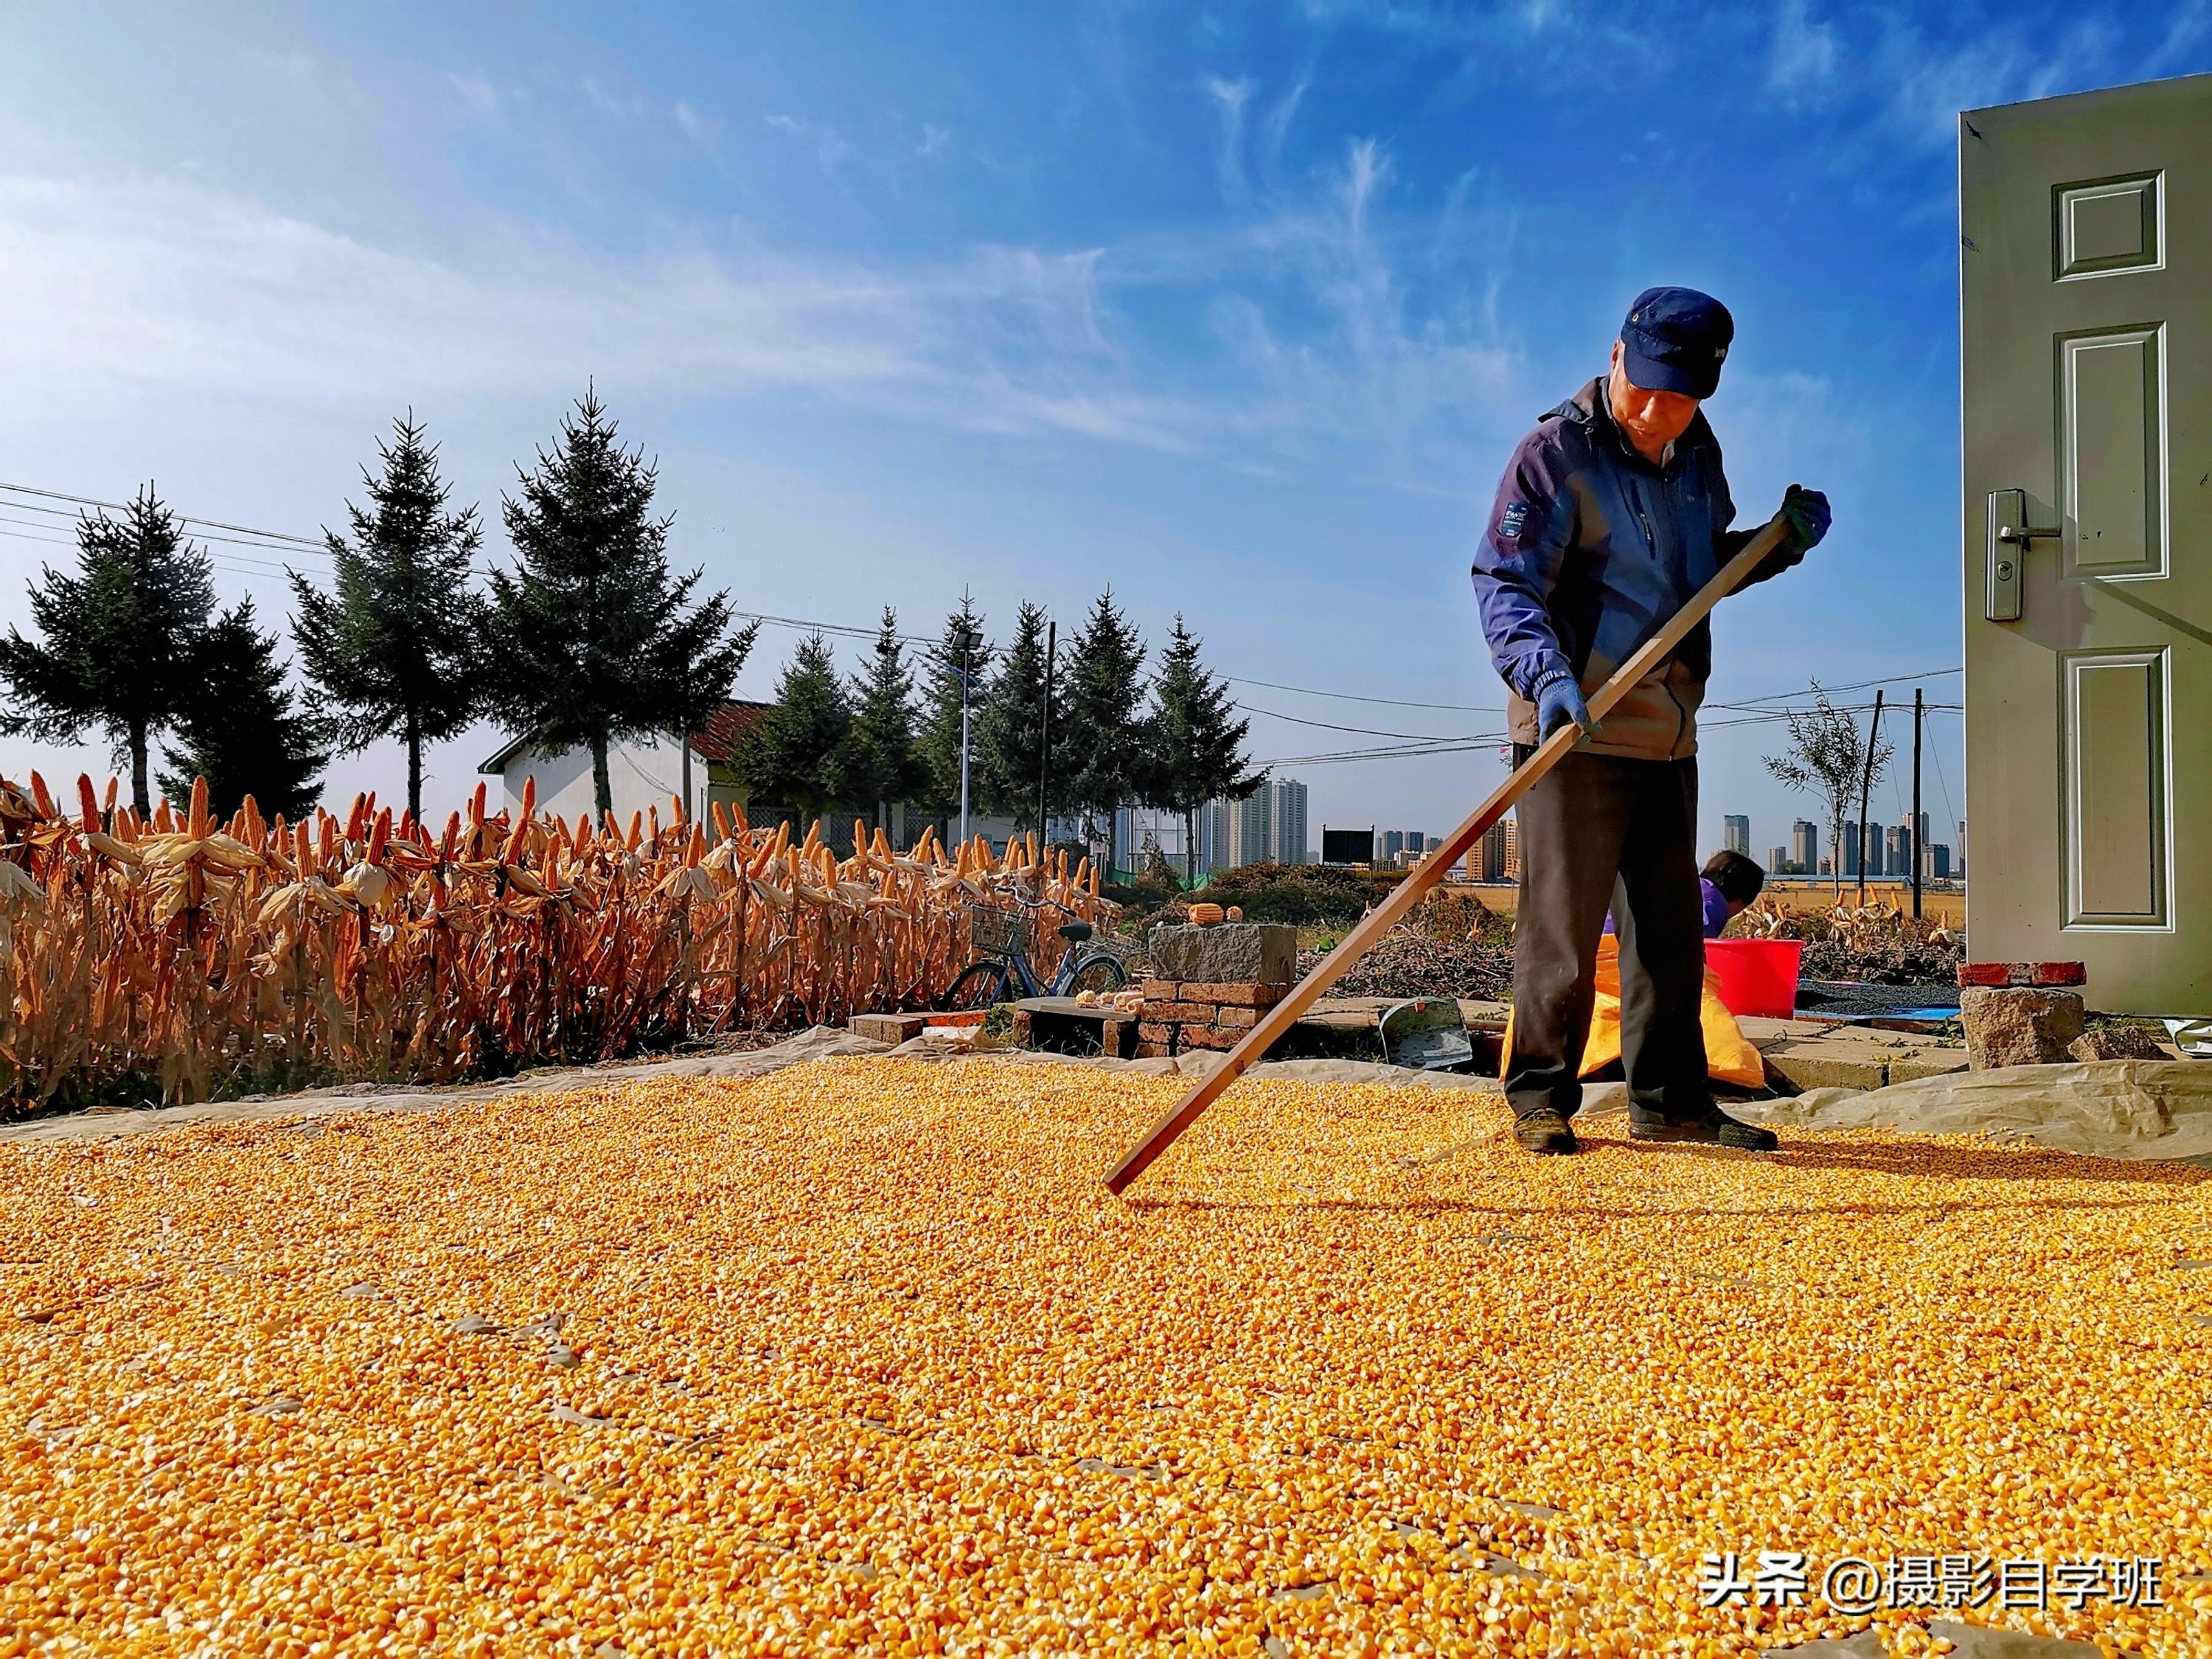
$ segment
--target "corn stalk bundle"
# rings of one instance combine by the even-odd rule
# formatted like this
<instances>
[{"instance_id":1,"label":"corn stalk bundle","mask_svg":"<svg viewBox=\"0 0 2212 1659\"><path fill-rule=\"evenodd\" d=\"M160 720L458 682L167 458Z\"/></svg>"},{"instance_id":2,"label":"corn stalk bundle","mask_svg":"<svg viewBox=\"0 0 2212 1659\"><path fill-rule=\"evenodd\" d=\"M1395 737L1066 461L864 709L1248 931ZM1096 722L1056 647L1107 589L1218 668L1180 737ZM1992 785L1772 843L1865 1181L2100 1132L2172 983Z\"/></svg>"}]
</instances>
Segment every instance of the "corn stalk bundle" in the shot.
<instances>
[{"instance_id":1,"label":"corn stalk bundle","mask_svg":"<svg viewBox=\"0 0 2212 1659\"><path fill-rule=\"evenodd\" d=\"M0 779L0 1097L23 1103L131 1099L193 1100L246 1086L276 1088L341 1079L447 1081L543 1060L586 1061L735 1028L839 1021L858 1012L928 1006L971 957L970 907L1018 912L1030 929L1032 961L1049 974L1064 948L1046 899L1097 925L1114 915L1091 868L1019 838L996 855L981 839L948 851L931 832L904 854L856 823L851 858L838 860L815 824L796 842L787 824L758 830L716 805L710 826L650 810L623 823L539 814L528 786L518 811L487 815L484 787L437 830L358 796L346 815L264 823L250 798L227 823L211 819L203 782L183 811L165 801L145 820L80 776L75 811L63 810L35 772L25 788Z\"/></svg>"}]
</instances>

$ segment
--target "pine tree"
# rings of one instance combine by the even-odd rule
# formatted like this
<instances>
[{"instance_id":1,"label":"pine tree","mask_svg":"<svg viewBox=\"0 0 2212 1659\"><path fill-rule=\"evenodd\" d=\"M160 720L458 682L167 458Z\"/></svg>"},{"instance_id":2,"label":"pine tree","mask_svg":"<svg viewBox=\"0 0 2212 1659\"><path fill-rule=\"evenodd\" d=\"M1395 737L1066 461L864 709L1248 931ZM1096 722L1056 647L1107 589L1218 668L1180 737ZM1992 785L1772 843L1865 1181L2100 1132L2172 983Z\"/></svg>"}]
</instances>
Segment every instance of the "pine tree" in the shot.
<instances>
[{"instance_id":1,"label":"pine tree","mask_svg":"<svg viewBox=\"0 0 2212 1659\"><path fill-rule=\"evenodd\" d=\"M1109 590L1097 599L1068 651L1064 714L1071 770L1064 789L1071 806L1102 823L1109 867L1118 869L1120 850L1114 840L1117 808L1138 798L1144 782L1146 759L1153 744L1140 708L1146 647Z\"/></svg>"},{"instance_id":2,"label":"pine tree","mask_svg":"<svg viewBox=\"0 0 2212 1659\"><path fill-rule=\"evenodd\" d=\"M988 689L975 740L987 794L997 810L1011 812L1018 825L1037 828L1038 787L1049 743L1051 775L1062 775L1066 746L1064 724L1058 719L1060 672L1058 663L1048 661L1047 617L1042 607L1024 602L1018 607L1014 633ZM1048 734L1045 720L1048 696L1054 711L1053 728Z\"/></svg>"},{"instance_id":3,"label":"pine tree","mask_svg":"<svg viewBox=\"0 0 2212 1659\"><path fill-rule=\"evenodd\" d=\"M828 645L818 633L802 640L779 679L774 703L748 732L732 758L736 774L756 799L793 809L802 822L825 816L832 806L851 799L843 768L854 715Z\"/></svg>"},{"instance_id":4,"label":"pine tree","mask_svg":"<svg viewBox=\"0 0 2212 1659\"><path fill-rule=\"evenodd\" d=\"M928 778L929 805L948 817L957 810L960 796L963 699L963 675L969 680L971 741L973 723L980 718L994 648L984 636L983 619L969 595L963 594L960 605L948 617L940 644L930 659L921 748ZM971 778L971 795L980 785L980 776Z\"/></svg>"},{"instance_id":5,"label":"pine tree","mask_svg":"<svg viewBox=\"0 0 2212 1659\"><path fill-rule=\"evenodd\" d=\"M913 676L905 661L904 647L896 632L895 611L886 605L872 651L863 672L852 678L850 694L853 715L843 766L844 784L855 805L875 807L878 826L884 823L890 804L914 800L927 787L928 769L918 745Z\"/></svg>"},{"instance_id":6,"label":"pine tree","mask_svg":"<svg viewBox=\"0 0 2212 1659\"><path fill-rule=\"evenodd\" d=\"M54 742L76 742L88 726L101 731L111 741L116 763L131 766L133 807L143 816L151 811L147 764L151 738L175 726L191 704L214 597L210 565L205 555L185 540L179 522L156 498L149 483L118 520L103 514L82 520L77 527L79 574L73 578L46 567L30 596L33 617L43 640L27 641L12 627L0 646L0 670L18 706L0 720L0 730Z\"/></svg>"},{"instance_id":7,"label":"pine tree","mask_svg":"<svg viewBox=\"0 0 2212 1659\"><path fill-rule=\"evenodd\" d=\"M1177 614L1153 684L1151 718L1154 750L1148 763L1147 805L1182 813L1186 827L1186 878L1194 879L1197 873L1196 815L1202 805L1215 798L1245 799L1264 781L1265 773L1248 774L1243 746L1250 722L1231 719L1234 708L1225 685L1201 665L1199 641Z\"/></svg>"},{"instance_id":8,"label":"pine tree","mask_svg":"<svg viewBox=\"0 0 2212 1659\"><path fill-rule=\"evenodd\" d=\"M527 737L542 754L584 746L591 754L596 810L603 817L611 807L608 748L616 740L695 732L725 700L757 637L757 623L735 628L726 591L686 608L702 572L672 577L665 556L671 518L653 516L655 467L617 444L617 426L589 391L562 424L552 452L539 450L535 471L518 470L521 498L503 498L503 519L520 562L515 572L494 569L485 635L489 661L483 678L489 707L510 734Z\"/></svg>"},{"instance_id":9,"label":"pine tree","mask_svg":"<svg viewBox=\"0 0 2212 1659\"><path fill-rule=\"evenodd\" d=\"M437 453L410 412L393 422L394 442L379 442L381 476L362 471L370 510L348 506L353 539L325 532L337 568L328 592L294 572L290 577L295 601L293 630L304 672L333 713L329 738L347 752L356 752L378 738L397 736L407 752L407 809L421 820L423 747L457 734L480 710L485 681L481 649L484 605L471 583L471 561L482 541L477 508L447 512L448 487L439 475Z\"/></svg>"},{"instance_id":10,"label":"pine tree","mask_svg":"<svg viewBox=\"0 0 2212 1659\"><path fill-rule=\"evenodd\" d=\"M277 637L258 629L251 599L243 599L222 614L202 638L202 671L191 706L177 726L178 743L164 755L171 769L160 774L161 787L176 801L189 798L196 775L207 779L210 808L219 817L230 816L249 793L264 813L297 819L312 811L319 799L321 775L330 757L326 724L295 706L295 694L286 684L286 665L276 659Z\"/></svg>"}]
</instances>

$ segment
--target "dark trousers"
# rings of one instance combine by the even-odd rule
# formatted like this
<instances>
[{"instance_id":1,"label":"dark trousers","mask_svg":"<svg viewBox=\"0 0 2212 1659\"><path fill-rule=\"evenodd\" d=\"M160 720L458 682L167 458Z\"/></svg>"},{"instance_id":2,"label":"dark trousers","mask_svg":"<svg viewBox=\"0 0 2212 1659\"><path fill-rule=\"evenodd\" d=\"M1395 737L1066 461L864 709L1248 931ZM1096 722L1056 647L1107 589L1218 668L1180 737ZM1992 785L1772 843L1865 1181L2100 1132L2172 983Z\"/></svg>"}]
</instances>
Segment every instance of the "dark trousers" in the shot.
<instances>
[{"instance_id":1,"label":"dark trousers","mask_svg":"<svg viewBox=\"0 0 2212 1659\"><path fill-rule=\"evenodd\" d=\"M1517 810L1520 878L1515 941L1512 1053L1503 1085L1516 1115L1548 1106L1571 1115L1580 1103L1578 1072L1592 1015L1595 957L1608 906L1614 908L1620 975L1622 1062L1632 1101L1679 1118L1696 1115L1711 1103L1700 1015L1704 961L1703 919L1694 840L1698 787L1695 759L1655 761L1624 758L1572 750L1523 797ZM1516 745L1516 765L1529 751Z\"/></svg>"}]
</instances>

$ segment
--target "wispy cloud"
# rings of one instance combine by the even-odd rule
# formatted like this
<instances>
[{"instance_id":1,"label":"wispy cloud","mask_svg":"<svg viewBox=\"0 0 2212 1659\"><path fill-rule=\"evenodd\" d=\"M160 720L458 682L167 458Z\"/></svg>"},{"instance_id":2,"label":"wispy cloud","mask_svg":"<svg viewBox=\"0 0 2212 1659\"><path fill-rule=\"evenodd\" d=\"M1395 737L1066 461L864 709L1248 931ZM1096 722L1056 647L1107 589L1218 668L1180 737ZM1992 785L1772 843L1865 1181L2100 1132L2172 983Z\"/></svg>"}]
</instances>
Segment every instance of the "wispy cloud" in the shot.
<instances>
[{"instance_id":1,"label":"wispy cloud","mask_svg":"<svg viewBox=\"0 0 2212 1659\"><path fill-rule=\"evenodd\" d=\"M712 152L719 149L725 124L722 118L704 114L686 101L679 99L674 102L672 112L676 124L688 139L702 150Z\"/></svg>"},{"instance_id":2,"label":"wispy cloud","mask_svg":"<svg viewBox=\"0 0 2212 1659\"><path fill-rule=\"evenodd\" d=\"M1249 191L1243 160L1245 110L1254 91L1252 81L1242 77L1233 81L1209 76L1203 82L1204 88L1217 110L1221 125L1217 156L1217 176L1224 196L1233 201L1243 200Z\"/></svg>"},{"instance_id":3,"label":"wispy cloud","mask_svg":"<svg viewBox=\"0 0 2212 1659\"><path fill-rule=\"evenodd\" d=\"M2161 40L2145 60L2142 71L2148 76L2159 76L2185 65L2200 46L2212 39L2212 0L2181 0Z\"/></svg>"},{"instance_id":4,"label":"wispy cloud","mask_svg":"<svg viewBox=\"0 0 2212 1659\"><path fill-rule=\"evenodd\" d=\"M1838 63L1838 44L1833 26L1812 20L1806 0L1786 0L1778 9L1767 60L1766 87L1791 103L1809 105L1823 102L1832 94Z\"/></svg>"},{"instance_id":5,"label":"wispy cloud","mask_svg":"<svg viewBox=\"0 0 2212 1659\"><path fill-rule=\"evenodd\" d=\"M922 136L914 151L918 159L931 160L947 154L951 142L951 135L949 130L934 123L924 122L922 129Z\"/></svg>"},{"instance_id":6,"label":"wispy cloud","mask_svg":"<svg viewBox=\"0 0 2212 1659\"><path fill-rule=\"evenodd\" d=\"M811 145L814 149L817 164L825 176L836 177L839 167L853 152L853 145L833 126L814 123L785 113L769 113L763 118L767 125Z\"/></svg>"},{"instance_id":7,"label":"wispy cloud","mask_svg":"<svg viewBox=\"0 0 2212 1659\"><path fill-rule=\"evenodd\" d=\"M465 112L473 118L485 118L497 112L501 101L499 92L489 81L479 76L449 72L445 78Z\"/></svg>"}]
</instances>

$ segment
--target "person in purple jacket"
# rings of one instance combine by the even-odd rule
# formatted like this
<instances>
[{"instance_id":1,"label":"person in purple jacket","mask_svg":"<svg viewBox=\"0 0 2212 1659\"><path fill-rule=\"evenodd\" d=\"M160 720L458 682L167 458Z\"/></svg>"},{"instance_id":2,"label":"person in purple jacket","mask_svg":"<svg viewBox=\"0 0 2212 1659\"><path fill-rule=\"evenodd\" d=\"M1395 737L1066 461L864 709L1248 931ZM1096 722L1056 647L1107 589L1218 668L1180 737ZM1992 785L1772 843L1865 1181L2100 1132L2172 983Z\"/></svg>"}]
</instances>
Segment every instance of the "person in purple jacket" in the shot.
<instances>
[{"instance_id":1,"label":"person in purple jacket","mask_svg":"<svg viewBox=\"0 0 2212 1659\"><path fill-rule=\"evenodd\" d=\"M1508 690L1515 764L1570 720L1584 736L1516 808L1522 872L1516 931L1512 1050L1504 1083L1520 1144L1532 1152L1571 1153L1599 938L1618 881L1622 1042L1632 1138L1773 1150L1773 1134L1722 1114L1711 1095L1699 1012L1703 978L1702 904L1694 851L1697 796L1696 719L1711 665L1711 635L1704 621L1597 724L1584 700L1752 539L1757 529L1738 529L1718 444L1698 405L1716 391L1735 326L1721 301L1686 288L1652 288L1636 298L1613 346L1608 369L1545 416L1512 453L1474 559L1473 575L1486 645ZM1796 565L1830 526L1826 498L1792 484L1781 506L1790 536L1749 578L1762 581Z\"/></svg>"},{"instance_id":2,"label":"person in purple jacket","mask_svg":"<svg viewBox=\"0 0 2212 1659\"><path fill-rule=\"evenodd\" d=\"M1702 937L1707 940L1722 937L1729 921L1748 908L1764 889L1765 869L1747 856L1725 848L1710 856L1698 878L1702 917ZM1609 909L1602 930L1609 935L1616 932L1615 913ZM1620 887L1616 883L1615 906L1620 903Z\"/></svg>"}]
</instances>

